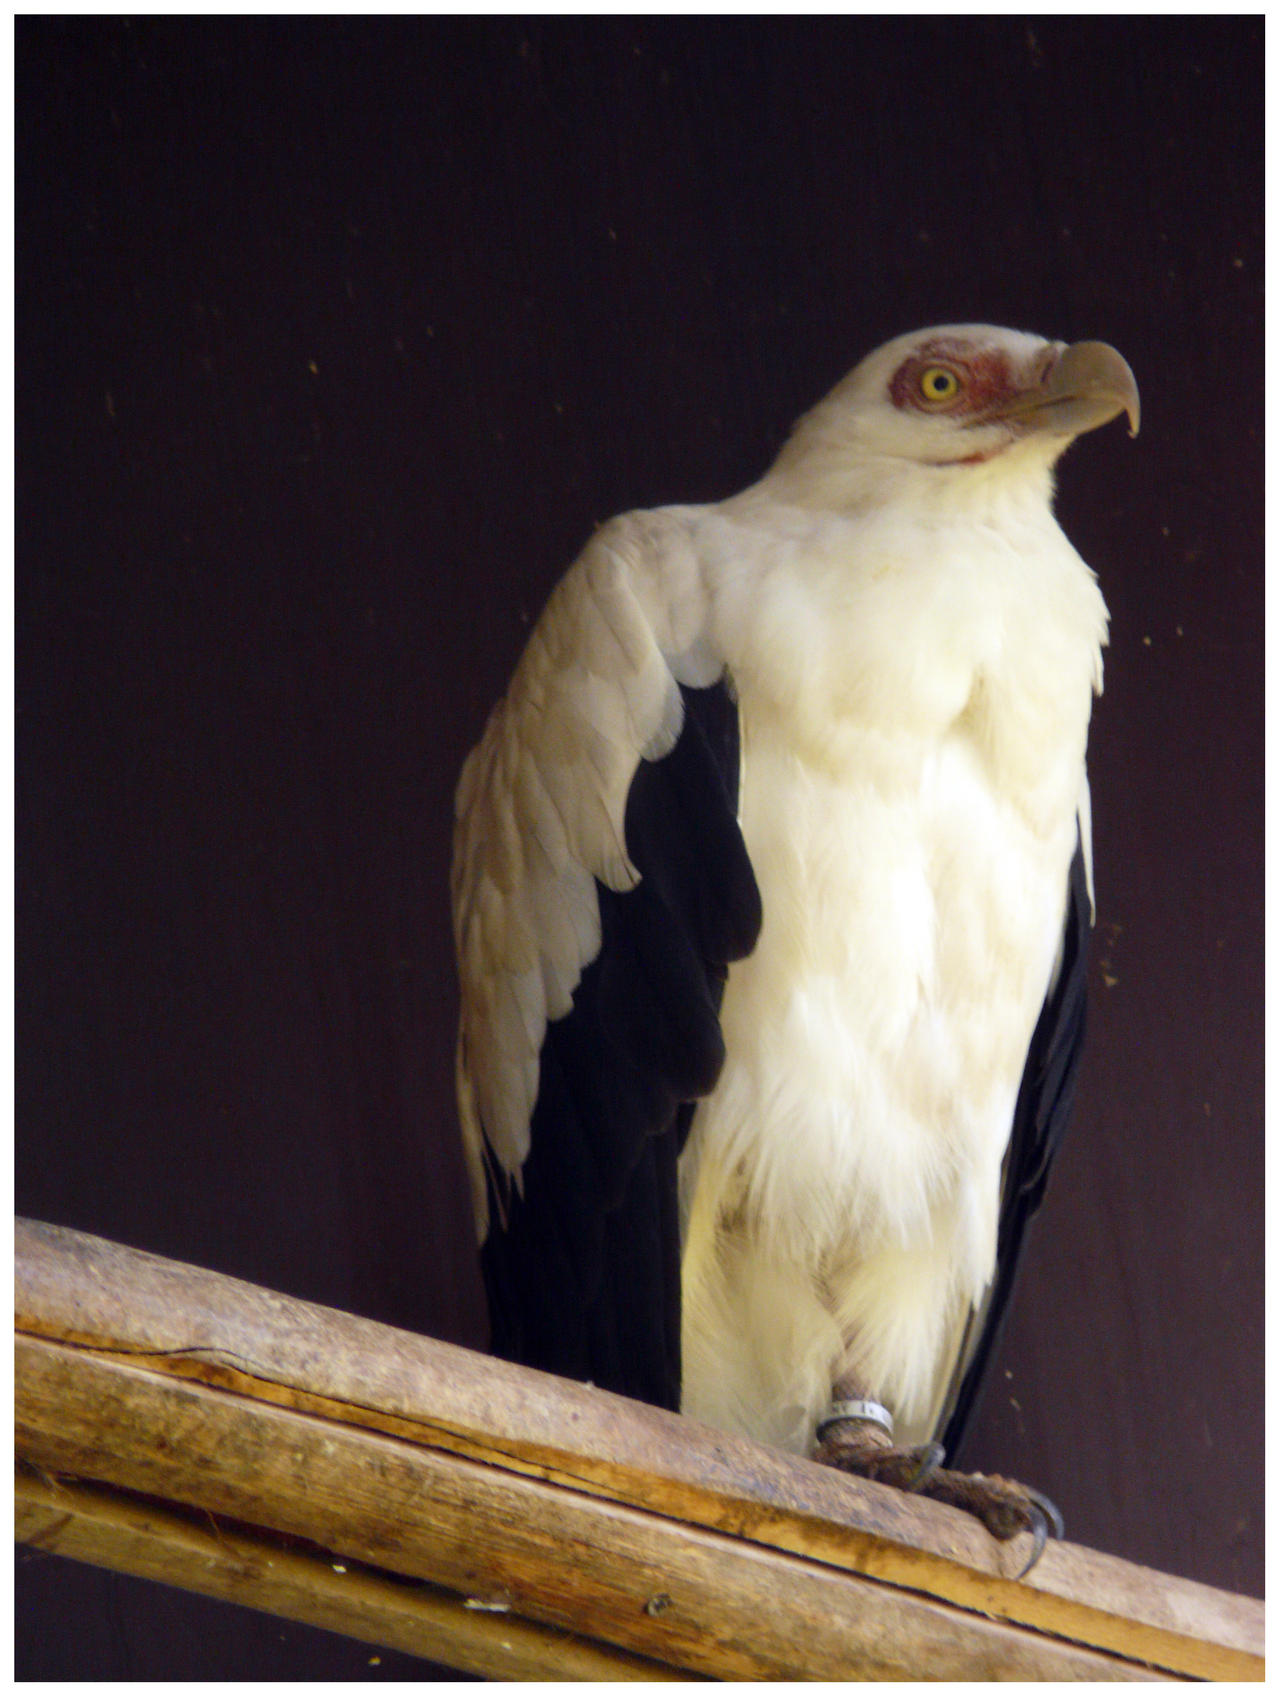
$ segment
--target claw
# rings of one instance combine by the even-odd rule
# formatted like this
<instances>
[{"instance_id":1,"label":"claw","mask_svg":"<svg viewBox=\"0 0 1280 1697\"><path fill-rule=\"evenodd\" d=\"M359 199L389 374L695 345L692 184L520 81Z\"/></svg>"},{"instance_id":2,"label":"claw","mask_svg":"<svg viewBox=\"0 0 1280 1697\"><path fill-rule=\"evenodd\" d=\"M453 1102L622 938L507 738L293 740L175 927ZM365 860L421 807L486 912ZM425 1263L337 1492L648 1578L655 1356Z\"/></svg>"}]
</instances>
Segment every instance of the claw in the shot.
<instances>
[{"instance_id":1,"label":"claw","mask_svg":"<svg viewBox=\"0 0 1280 1697\"><path fill-rule=\"evenodd\" d=\"M1039 1561L1047 1542L1049 1526L1047 1517L1037 1504L1032 1505L1032 1528L1033 1542L1030 1554L1025 1564L1014 1576L1015 1583L1025 1579Z\"/></svg>"},{"instance_id":2,"label":"claw","mask_svg":"<svg viewBox=\"0 0 1280 1697\"><path fill-rule=\"evenodd\" d=\"M1062 1515L1051 1500L1039 1492L1026 1487L1026 1492L1031 1504L1033 1544L1028 1560L1022 1568L1014 1577L1016 1582L1024 1579L1038 1563L1050 1535L1057 1539L1062 1539L1065 1530Z\"/></svg>"},{"instance_id":3,"label":"claw","mask_svg":"<svg viewBox=\"0 0 1280 1697\"><path fill-rule=\"evenodd\" d=\"M1062 1540L1065 1535L1065 1526L1062 1514L1050 1498L1030 1487L1024 1487L1030 1500L1044 1515L1048 1523L1049 1535L1058 1540Z\"/></svg>"},{"instance_id":4,"label":"claw","mask_svg":"<svg viewBox=\"0 0 1280 1697\"><path fill-rule=\"evenodd\" d=\"M942 1445L936 1442L930 1442L920 1446L919 1463L915 1471L902 1487L909 1492L919 1491L942 1465L945 1460L946 1452Z\"/></svg>"},{"instance_id":5,"label":"claw","mask_svg":"<svg viewBox=\"0 0 1280 1697\"><path fill-rule=\"evenodd\" d=\"M1028 1531L1033 1535L1030 1556L1015 1579L1025 1579L1040 1559L1049 1537L1063 1537L1063 1518L1052 1500L1017 1482L996 1476L962 1474L944 1469L945 1451L941 1444L932 1441L905 1447L886 1446L886 1435L880 1430L870 1437L865 1430L868 1422L842 1412L822 1425L822 1434L814 1453L815 1460L901 1490L921 1494L974 1515L996 1539L1007 1541Z\"/></svg>"}]
</instances>

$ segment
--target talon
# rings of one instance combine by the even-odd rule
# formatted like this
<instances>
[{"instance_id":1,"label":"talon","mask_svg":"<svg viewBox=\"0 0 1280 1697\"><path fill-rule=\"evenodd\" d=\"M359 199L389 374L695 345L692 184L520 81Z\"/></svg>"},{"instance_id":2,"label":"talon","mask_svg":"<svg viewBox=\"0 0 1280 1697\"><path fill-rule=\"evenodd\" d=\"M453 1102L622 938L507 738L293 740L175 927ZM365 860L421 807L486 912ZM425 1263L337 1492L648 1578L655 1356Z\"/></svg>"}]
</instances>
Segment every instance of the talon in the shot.
<instances>
[{"instance_id":1,"label":"talon","mask_svg":"<svg viewBox=\"0 0 1280 1697\"><path fill-rule=\"evenodd\" d=\"M1060 1511L1051 1499L1030 1487L1023 1487L1029 1506L1030 1531L1033 1535L1032 1550L1026 1563L1014 1577L1017 1582L1023 1580L1037 1564L1042 1555L1049 1537L1061 1540L1065 1533L1064 1521Z\"/></svg>"},{"instance_id":2,"label":"talon","mask_svg":"<svg viewBox=\"0 0 1280 1697\"><path fill-rule=\"evenodd\" d=\"M947 1455L941 1443L932 1440L908 1447L893 1444L892 1415L883 1405L860 1393L856 1383L844 1380L833 1385L833 1400L826 1417L816 1425L815 1461L948 1504L975 1516L999 1541L1008 1541L1027 1531L1033 1536L1030 1557L1015 1578L1023 1579L1039 1561L1049 1537L1062 1538L1064 1531L1063 1519L1055 1504L1045 1495L1004 1477L952 1472L943 1466Z\"/></svg>"},{"instance_id":3,"label":"talon","mask_svg":"<svg viewBox=\"0 0 1280 1697\"><path fill-rule=\"evenodd\" d=\"M1039 1501L1033 1500L1030 1509L1032 1523L1030 1529L1033 1536L1032 1550L1025 1564L1014 1576L1015 1582L1019 1582L1026 1578L1038 1562L1044 1550L1048 1538L1050 1527L1049 1517L1041 1507Z\"/></svg>"},{"instance_id":4,"label":"talon","mask_svg":"<svg viewBox=\"0 0 1280 1697\"><path fill-rule=\"evenodd\" d=\"M1030 1487L1024 1487L1027 1495L1034 1507L1040 1511L1048 1523L1048 1534L1058 1541L1065 1537L1065 1526L1062 1514L1050 1498Z\"/></svg>"},{"instance_id":5,"label":"talon","mask_svg":"<svg viewBox=\"0 0 1280 1697\"><path fill-rule=\"evenodd\" d=\"M946 1454L944 1447L936 1442L930 1442L921 1446L919 1464L915 1471L906 1481L903 1488L909 1492L916 1492L922 1489L943 1464Z\"/></svg>"}]
</instances>

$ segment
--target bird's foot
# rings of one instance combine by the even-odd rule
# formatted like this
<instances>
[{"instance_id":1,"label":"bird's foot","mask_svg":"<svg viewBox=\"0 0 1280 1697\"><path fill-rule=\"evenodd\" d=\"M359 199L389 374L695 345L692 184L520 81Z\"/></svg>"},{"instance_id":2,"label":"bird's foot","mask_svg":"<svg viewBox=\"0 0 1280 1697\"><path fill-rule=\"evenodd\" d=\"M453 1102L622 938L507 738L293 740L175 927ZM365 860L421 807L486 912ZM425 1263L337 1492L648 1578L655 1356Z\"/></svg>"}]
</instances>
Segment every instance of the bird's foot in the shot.
<instances>
[{"instance_id":1,"label":"bird's foot","mask_svg":"<svg viewBox=\"0 0 1280 1697\"><path fill-rule=\"evenodd\" d=\"M839 1417L822 1422L813 1458L819 1462L957 1507L979 1519L995 1538L1005 1541L1029 1531L1033 1541L1029 1559L1016 1577L1023 1578L1037 1563L1049 1537L1062 1538L1064 1529L1061 1515L1050 1499L1019 1483L1000 1476L962 1473L942 1467L945 1454L939 1443L895 1447L883 1421L876 1418Z\"/></svg>"}]
</instances>

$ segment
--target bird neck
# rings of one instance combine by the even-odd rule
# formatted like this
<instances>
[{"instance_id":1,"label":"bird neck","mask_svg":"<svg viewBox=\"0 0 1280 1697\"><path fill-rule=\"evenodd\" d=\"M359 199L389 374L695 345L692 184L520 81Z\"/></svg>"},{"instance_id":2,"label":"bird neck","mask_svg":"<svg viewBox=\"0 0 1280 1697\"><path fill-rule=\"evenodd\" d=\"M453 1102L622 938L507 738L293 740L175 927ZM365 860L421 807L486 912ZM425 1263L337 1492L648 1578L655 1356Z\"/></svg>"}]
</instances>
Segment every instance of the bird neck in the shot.
<instances>
[{"instance_id":1,"label":"bird neck","mask_svg":"<svg viewBox=\"0 0 1280 1697\"><path fill-rule=\"evenodd\" d=\"M850 517L867 515L882 507L910 511L926 522L1000 522L1017 512L1049 511L1054 491L1053 465L1058 455L1046 442L1018 442L984 460L961 459L928 462L872 451L829 432L791 439L765 477L750 492L769 502Z\"/></svg>"}]
</instances>

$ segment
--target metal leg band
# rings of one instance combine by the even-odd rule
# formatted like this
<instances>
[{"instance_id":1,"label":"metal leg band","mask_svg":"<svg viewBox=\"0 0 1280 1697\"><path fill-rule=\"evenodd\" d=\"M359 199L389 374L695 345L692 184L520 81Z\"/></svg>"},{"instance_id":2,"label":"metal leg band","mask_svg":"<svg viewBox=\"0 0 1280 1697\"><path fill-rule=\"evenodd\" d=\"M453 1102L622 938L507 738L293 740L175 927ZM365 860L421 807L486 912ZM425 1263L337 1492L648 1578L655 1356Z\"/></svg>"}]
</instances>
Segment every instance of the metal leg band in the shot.
<instances>
[{"instance_id":1,"label":"metal leg band","mask_svg":"<svg viewBox=\"0 0 1280 1697\"><path fill-rule=\"evenodd\" d=\"M820 1442L828 1428L842 1421L851 1420L869 1421L880 1426L892 1440L894 1428L892 1415L889 1410L879 1403L871 1399L842 1399L833 1401L823 1418L817 1425L816 1436Z\"/></svg>"}]
</instances>

